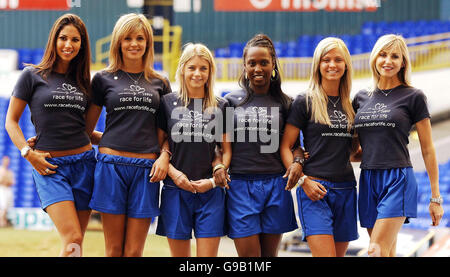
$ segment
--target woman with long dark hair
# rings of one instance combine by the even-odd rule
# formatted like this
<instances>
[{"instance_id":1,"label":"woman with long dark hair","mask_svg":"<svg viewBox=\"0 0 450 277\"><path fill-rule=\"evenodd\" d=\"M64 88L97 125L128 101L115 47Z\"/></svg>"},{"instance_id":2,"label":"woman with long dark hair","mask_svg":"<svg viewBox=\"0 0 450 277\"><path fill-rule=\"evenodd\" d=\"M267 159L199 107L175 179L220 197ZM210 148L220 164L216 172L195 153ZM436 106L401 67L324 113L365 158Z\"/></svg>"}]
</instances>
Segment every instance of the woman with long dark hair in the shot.
<instances>
[{"instance_id":1,"label":"woman with long dark hair","mask_svg":"<svg viewBox=\"0 0 450 277\"><path fill-rule=\"evenodd\" d=\"M88 34L84 23L78 16L71 14L65 14L56 20L51 30L45 52L41 62L37 65L29 65L23 71L12 93L6 119L5 127L13 143L21 150L21 154L33 167L33 178L36 184L42 208L48 213L60 235L63 245L60 256L81 255L81 246L90 215L89 202L92 194L94 170L96 161L90 140L90 136L86 131L85 115L90 101L90 48ZM29 147L19 126L19 121L27 104L30 108L32 120L36 133L33 149Z\"/></svg>"}]
</instances>

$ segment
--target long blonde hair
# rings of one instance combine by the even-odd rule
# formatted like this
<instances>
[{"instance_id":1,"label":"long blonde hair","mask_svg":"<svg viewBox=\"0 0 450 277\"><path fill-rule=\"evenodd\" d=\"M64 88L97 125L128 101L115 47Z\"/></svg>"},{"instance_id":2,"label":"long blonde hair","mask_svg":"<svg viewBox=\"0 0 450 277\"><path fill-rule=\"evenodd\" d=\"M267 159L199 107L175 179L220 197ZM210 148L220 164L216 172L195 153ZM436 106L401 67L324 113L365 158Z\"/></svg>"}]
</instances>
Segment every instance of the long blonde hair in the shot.
<instances>
[{"instance_id":1,"label":"long blonde hair","mask_svg":"<svg viewBox=\"0 0 450 277\"><path fill-rule=\"evenodd\" d=\"M184 77L184 70L185 66L191 59L195 57L199 57L205 60L209 63L209 76L204 88L205 90L205 95L203 105L203 109L211 107L217 107L217 100L214 94L214 88L216 71L216 67L215 62L213 56L211 52L205 45L199 43L193 44L194 43L189 43L184 46L184 48L180 58L176 72L176 80L180 86L178 93L180 98L186 107L190 103L190 99L188 91Z\"/></svg>"},{"instance_id":2,"label":"long blonde hair","mask_svg":"<svg viewBox=\"0 0 450 277\"><path fill-rule=\"evenodd\" d=\"M338 49L343 56L346 67L345 74L341 77L339 85L339 94L343 109L348 121L348 128L350 129L353 123L355 115L350 99L350 95L352 84L352 73L353 73L350 53L349 52L345 44L341 39L333 37L329 37L320 41L315 50L313 56L307 101L311 101L311 109L312 119L317 123L331 125L331 123L327 109L328 99L327 95L322 86L322 77L320 71L320 63L323 56L333 49Z\"/></svg>"},{"instance_id":3,"label":"long blonde hair","mask_svg":"<svg viewBox=\"0 0 450 277\"><path fill-rule=\"evenodd\" d=\"M150 24L147 18L141 14L130 13L122 16L117 21L113 30L109 54L109 65L105 70L109 72L115 72L119 70L123 67L123 60L121 48L121 40L128 35L139 30L143 30L147 43L145 52L142 58L144 66L144 76L148 82L152 78L157 78L165 81L163 77L155 71L153 67L154 59L154 45L153 32Z\"/></svg>"},{"instance_id":4,"label":"long blonde hair","mask_svg":"<svg viewBox=\"0 0 450 277\"><path fill-rule=\"evenodd\" d=\"M387 51L398 50L401 54L403 58L403 66L400 70L397 75L399 80L403 85L407 86L411 86L411 65L409 53L408 48L405 41L403 37L399 35L387 34L379 38L375 44L370 55L369 61L371 72L372 72L373 88L370 92L370 94L376 89L380 79L380 74L376 68L376 61L381 51Z\"/></svg>"}]
</instances>

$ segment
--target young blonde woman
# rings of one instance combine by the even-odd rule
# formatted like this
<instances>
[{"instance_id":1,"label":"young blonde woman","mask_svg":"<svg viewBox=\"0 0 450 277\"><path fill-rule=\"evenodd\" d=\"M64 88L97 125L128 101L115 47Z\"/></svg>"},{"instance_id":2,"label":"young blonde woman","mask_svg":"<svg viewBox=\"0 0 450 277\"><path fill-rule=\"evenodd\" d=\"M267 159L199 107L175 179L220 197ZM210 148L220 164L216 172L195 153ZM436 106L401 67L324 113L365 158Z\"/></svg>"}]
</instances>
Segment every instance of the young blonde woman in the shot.
<instances>
[{"instance_id":1,"label":"young blonde woman","mask_svg":"<svg viewBox=\"0 0 450 277\"><path fill-rule=\"evenodd\" d=\"M310 83L308 91L297 96L293 104L287 123L281 146L281 154L286 168L296 162L290 150L299 137L299 130L303 132L305 149L310 155L309 159L295 168L305 174L300 180L300 186L297 191L298 213L302 225L303 239L307 241L313 256L345 256L349 241L357 239L356 184L354 173L350 161L351 149L357 149L356 144L353 148L352 128L354 113L350 99L350 93L352 82L352 68L350 54L344 42L340 38L329 37L320 41L315 50L313 58Z\"/></svg>"},{"instance_id":2,"label":"young blonde woman","mask_svg":"<svg viewBox=\"0 0 450 277\"><path fill-rule=\"evenodd\" d=\"M370 237L369 256L395 256L397 236L404 222L417 215L417 186L407 147L409 132L414 124L418 133L422 154L431 185L431 196L429 208L433 226L437 226L443 216L442 199L439 192L438 167L432 139L430 118L425 95L422 91L411 86L411 65L407 45L401 36L391 34L380 37L374 46L370 56L370 64L374 85L372 89L359 91L352 102L356 112L355 121L355 128L360 140L362 151L361 173L359 185L359 194L358 207L361 226L367 228Z\"/></svg>"},{"instance_id":3,"label":"young blonde woman","mask_svg":"<svg viewBox=\"0 0 450 277\"><path fill-rule=\"evenodd\" d=\"M156 234L167 236L172 256L179 257L191 256L191 248L190 243L192 230L196 238L197 256L217 256L220 239L225 233L225 188L227 184L226 170L229 166L231 155L231 148L224 134L224 124L226 101L214 95L214 83L216 69L212 54L207 47L201 44L190 44L185 46L179 62L176 74L180 87L179 91L165 95L162 100L160 122L159 126L167 134L172 157L167 178L164 181L161 198L161 215L158 220L158 224ZM223 150L223 161L215 159L215 150L218 143Z\"/></svg>"},{"instance_id":4,"label":"young blonde woman","mask_svg":"<svg viewBox=\"0 0 450 277\"><path fill-rule=\"evenodd\" d=\"M62 240L61 256L78 256L82 254L82 243L91 212L89 204L92 193L94 171L96 160L86 127L93 123L86 122L85 117L90 97L90 50L88 34L84 23L77 15L65 14L56 20L51 30L42 61L37 65L27 66L23 71L13 91L6 118L5 127L14 144L21 150L21 154L33 167L33 177L41 203L41 207L46 211L54 223ZM28 145L20 128L19 121L27 104L30 108L33 123L37 135L32 144L33 149Z\"/></svg>"},{"instance_id":5,"label":"young blonde woman","mask_svg":"<svg viewBox=\"0 0 450 277\"><path fill-rule=\"evenodd\" d=\"M96 122L104 105L107 111L105 129L99 144L98 162L95 171L95 184L90 206L101 213L105 239L106 256L142 256L151 220L159 214L159 181L165 178L168 169L169 153L159 149L162 144L157 131L157 114L161 97L171 91L168 81L155 72L152 67L154 54L152 29L146 17L139 14L126 14L119 18L113 30L110 50L109 65L106 69L96 74L92 80L93 104L88 113L88 118L95 118L89 122ZM93 131L95 124L88 126L88 130Z\"/></svg>"}]
</instances>

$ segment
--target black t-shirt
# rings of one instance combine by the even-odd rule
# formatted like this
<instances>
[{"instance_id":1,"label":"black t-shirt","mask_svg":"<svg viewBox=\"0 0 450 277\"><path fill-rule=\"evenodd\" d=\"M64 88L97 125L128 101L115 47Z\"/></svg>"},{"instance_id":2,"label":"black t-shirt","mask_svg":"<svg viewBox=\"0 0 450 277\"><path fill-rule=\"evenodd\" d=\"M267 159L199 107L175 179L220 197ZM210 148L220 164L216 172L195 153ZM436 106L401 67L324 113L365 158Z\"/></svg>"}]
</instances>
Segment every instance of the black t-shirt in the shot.
<instances>
[{"instance_id":1,"label":"black t-shirt","mask_svg":"<svg viewBox=\"0 0 450 277\"><path fill-rule=\"evenodd\" d=\"M427 105L426 97L422 91L412 87L398 86L389 93L385 94L377 88L370 97L367 90L359 91L353 101L353 106L356 112L355 123L355 129L358 134L362 149L363 150L361 168L366 169L384 169L391 168L412 167L407 146L409 142L408 138L412 127L415 123L430 116Z\"/></svg>"},{"instance_id":2,"label":"black t-shirt","mask_svg":"<svg viewBox=\"0 0 450 277\"><path fill-rule=\"evenodd\" d=\"M215 148L216 144L221 142L224 131L225 109L228 104L224 99L218 97L218 104L217 108L209 108L202 112L203 99L192 99L186 108L176 93L170 93L162 97L160 112L158 119L158 126L168 134L170 150L172 154L171 162L174 167L181 171L191 180L197 180L212 177L212 165L215 155Z\"/></svg>"},{"instance_id":3,"label":"black t-shirt","mask_svg":"<svg viewBox=\"0 0 450 277\"><path fill-rule=\"evenodd\" d=\"M15 86L11 95L27 102L30 108L31 115L31 119L36 131L36 149L51 151L65 150L77 148L84 146L90 143L90 139L85 130L85 119L84 115L89 104L87 96L80 90L75 81L62 74L51 72L45 80L34 67L29 66L24 69Z\"/></svg>"},{"instance_id":4,"label":"black t-shirt","mask_svg":"<svg viewBox=\"0 0 450 277\"><path fill-rule=\"evenodd\" d=\"M160 150L157 137L157 113L159 108L161 96L171 92L170 83L166 80L167 85L161 80L157 78L151 79L149 83L141 73L127 73L120 70L113 73L103 71L95 74L92 81L93 99L93 103L97 105L106 107L106 120L105 129L98 147L106 147L118 150L136 153L159 153Z\"/></svg>"},{"instance_id":5,"label":"black t-shirt","mask_svg":"<svg viewBox=\"0 0 450 277\"><path fill-rule=\"evenodd\" d=\"M260 95L255 93L248 102L242 104L246 96L246 92L242 90L229 93L224 97L229 103L230 107L234 108L233 119L227 118L227 132L232 134L232 156L230 168L230 172L234 174L273 174L284 173L285 169L280 156L279 147L284 129L285 119L289 112L275 99L269 94Z\"/></svg>"},{"instance_id":6,"label":"black t-shirt","mask_svg":"<svg viewBox=\"0 0 450 277\"><path fill-rule=\"evenodd\" d=\"M309 153L310 158L306 160L303 170L304 174L326 179L330 181L339 182L351 181L355 180L353 169L349 159L351 151L352 139L352 130L349 131L347 127L348 120L346 115L343 110L341 102L338 97L329 97L331 101L328 102L328 114L332 125L321 124L314 122L311 117L311 100L307 102L309 106L307 109L306 93L302 93L296 97L291 109L287 122L288 123L302 130L305 149ZM336 107L332 104L337 102Z\"/></svg>"}]
</instances>

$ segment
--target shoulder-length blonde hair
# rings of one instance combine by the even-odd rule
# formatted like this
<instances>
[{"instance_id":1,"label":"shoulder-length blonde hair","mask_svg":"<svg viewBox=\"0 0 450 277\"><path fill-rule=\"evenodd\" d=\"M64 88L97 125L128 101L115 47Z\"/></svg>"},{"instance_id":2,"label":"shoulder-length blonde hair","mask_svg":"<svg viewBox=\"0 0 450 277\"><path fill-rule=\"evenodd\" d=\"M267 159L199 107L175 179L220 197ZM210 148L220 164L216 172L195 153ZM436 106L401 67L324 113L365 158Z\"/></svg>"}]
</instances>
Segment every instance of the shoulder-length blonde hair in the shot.
<instances>
[{"instance_id":1,"label":"shoulder-length blonde hair","mask_svg":"<svg viewBox=\"0 0 450 277\"><path fill-rule=\"evenodd\" d=\"M350 99L350 95L352 84L352 73L353 73L350 53L344 42L341 39L333 37L329 37L320 41L314 52L311 70L311 75L309 83L309 89L307 101L311 101L311 109L312 119L317 123L331 125L331 122L329 117L327 108L328 102L328 97L322 86L322 77L320 71L320 63L323 56L333 49L338 49L343 56L346 67L345 74L341 77L339 85L339 94L343 109L347 117L348 123L348 128L350 129L353 123L355 115Z\"/></svg>"},{"instance_id":2,"label":"shoulder-length blonde hair","mask_svg":"<svg viewBox=\"0 0 450 277\"><path fill-rule=\"evenodd\" d=\"M381 51L389 52L394 50L399 51L403 58L402 67L398 73L398 78L401 83L406 86L411 86L411 65L409 53L408 48L405 41L403 37L399 35L387 34L379 38L375 44L370 55L369 62L372 75L373 86L372 92L376 89L380 79L380 74L376 68L376 61Z\"/></svg>"},{"instance_id":3,"label":"shoulder-length blonde hair","mask_svg":"<svg viewBox=\"0 0 450 277\"><path fill-rule=\"evenodd\" d=\"M146 49L142 58L144 66L144 76L149 83L151 78L157 78L163 80L165 79L153 69L154 58L154 45L153 32L150 24L147 18L142 14L129 13L122 16L117 21L113 30L109 54L109 65L105 70L109 72L115 72L123 68L123 58L121 48L121 41L128 35L137 31L142 30L146 39Z\"/></svg>"},{"instance_id":4,"label":"shoulder-length blonde hair","mask_svg":"<svg viewBox=\"0 0 450 277\"><path fill-rule=\"evenodd\" d=\"M176 80L179 85L179 92L178 90L179 97L183 102L186 107L190 103L190 99L188 91L184 77L184 70L186 65L191 59L195 57L199 57L205 60L209 63L209 76L204 88L205 92L205 95L203 103L203 109L211 107L217 107L217 100L214 93L214 88L216 71L216 67L215 62L213 56L211 52L205 45L199 43L193 44L194 43L189 43L184 46L183 51L179 60L178 66L176 72Z\"/></svg>"},{"instance_id":5,"label":"shoulder-length blonde hair","mask_svg":"<svg viewBox=\"0 0 450 277\"><path fill-rule=\"evenodd\" d=\"M90 73L90 65L91 57L89 37L85 24L80 17L74 14L64 14L55 21L51 30L50 31L44 54L39 64L35 65L30 65L38 70L38 71L45 79L48 76L58 63L58 56L56 48L56 44L61 31L65 26L72 25L77 29L80 35L81 45L79 52L70 62L66 75L73 77L81 91L90 97L90 82L91 78Z\"/></svg>"}]
</instances>

